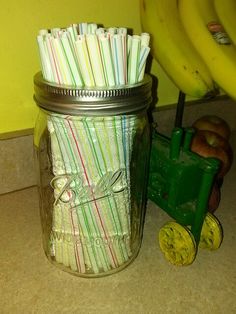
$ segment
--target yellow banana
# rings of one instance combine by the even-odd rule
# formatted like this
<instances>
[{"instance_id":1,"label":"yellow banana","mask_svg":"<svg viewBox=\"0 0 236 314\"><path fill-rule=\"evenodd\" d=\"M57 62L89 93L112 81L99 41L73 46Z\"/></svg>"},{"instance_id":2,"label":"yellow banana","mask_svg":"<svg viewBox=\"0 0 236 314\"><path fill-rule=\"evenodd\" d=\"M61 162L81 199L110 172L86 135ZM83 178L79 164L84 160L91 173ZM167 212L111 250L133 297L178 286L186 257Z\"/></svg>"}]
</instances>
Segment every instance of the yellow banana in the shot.
<instances>
[{"instance_id":1,"label":"yellow banana","mask_svg":"<svg viewBox=\"0 0 236 314\"><path fill-rule=\"evenodd\" d=\"M179 16L177 5L177 0L140 0L140 4L141 22L143 31L147 32L151 34L151 50L154 57L160 64L169 77L177 86L180 90L188 95L199 98L214 93L214 84L209 71L201 58L191 43L181 23Z\"/></svg>"},{"instance_id":2,"label":"yellow banana","mask_svg":"<svg viewBox=\"0 0 236 314\"><path fill-rule=\"evenodd\" d=\"M187 33L193 44L207 65L213 78L222 89L233 98L236 99L236 49L234 45L229 43L229 39L223 31L221 26L219 23L217 15L214 9L214 0L179 0L178 6L181 19Z\"/></svg>"},{"instance_id":3,"label":"yellow banana","mask_svg":"<svg viewBox=\"0 0 236 314\"><path fill-rule=\"evenodd\" d=\"M214 3L217 14L224 28L233 42L236 46L236 1L234 0L215 0Z\"/></svg>"}]
</instances>

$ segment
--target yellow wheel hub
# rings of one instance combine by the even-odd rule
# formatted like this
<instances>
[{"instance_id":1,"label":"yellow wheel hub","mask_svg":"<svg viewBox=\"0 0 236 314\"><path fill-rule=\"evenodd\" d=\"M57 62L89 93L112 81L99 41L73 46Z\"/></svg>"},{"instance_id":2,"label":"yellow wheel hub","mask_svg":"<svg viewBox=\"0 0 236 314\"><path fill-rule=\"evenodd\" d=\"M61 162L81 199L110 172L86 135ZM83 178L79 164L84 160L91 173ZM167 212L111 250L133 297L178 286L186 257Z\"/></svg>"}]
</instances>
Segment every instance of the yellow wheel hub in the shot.
<instances>
[{"instance_id":1,"label":"yellow wheel hub","mask_svg":"<svg viewBox=\"0 0 236 314\"><path fill-rule=\"evenodd\" d=\"M191 264L194 260L196 255L196 245L195 240L189 229L175 222L168 222L160 229L159 236L159 243L161 250L164 254L165 258L170 262L175 265L179 265L179 266Z\"/></svg>"},{"instance_id":2,"label":"yellow wheel hub","mask_svg":"<svg viewBox=\"0 0 236 314\"><path fill-rule=\"evenodd\" d=\"M219 248L222 242L223 237L223 233L222 228L220 223L216 217L209 213L207 213L207 214L204 221L201 232L201 236L199 244L199 247L202 248L211 250L215 250Z\"/></svg>"}]
</instances>

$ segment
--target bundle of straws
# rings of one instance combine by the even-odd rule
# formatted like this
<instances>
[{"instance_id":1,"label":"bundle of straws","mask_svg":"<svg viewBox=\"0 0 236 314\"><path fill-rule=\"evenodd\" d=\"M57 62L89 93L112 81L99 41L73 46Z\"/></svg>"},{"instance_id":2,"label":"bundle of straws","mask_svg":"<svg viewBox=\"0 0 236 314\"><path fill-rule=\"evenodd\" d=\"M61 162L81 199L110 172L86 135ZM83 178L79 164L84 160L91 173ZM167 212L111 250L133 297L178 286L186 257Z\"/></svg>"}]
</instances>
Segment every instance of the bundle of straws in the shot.
<instances>
[{"instance_id":1,"label":"bundle of straws","mask_svg":"<svg viewBox=\"0 0 236 314\"><path fill-rule=\"evenodd\" d=\"M51 256L57 262L81 274L96 274L110 271L120 267L129 261L138 249L137 244L132 242L132 237L136 237L131 217L135 213L131 214L130 167L132 147L136 133L143 128L144 123L134 115L128 116L92 117L68 116L53 114L48 119L48 129L50 133L53 171L54 177L51 182L54 192L53 217L49 243Z\"/></svg>"},{"instance_id":2,"label":"bundle of straws","mask_svg":"<svg viewBox=\"0 0 236 314\"><path fill-rule=\"evenodd\" d=\"M150 37L148 33L143 33L140 35L129 35L126 28L104 28L92 23L81 23L79 24L73 24L66 28L54 28L50 30L40 30L37 39L39 50L41 63L41 67L44 79L54 83L78 87L109 87L121 85L132 84L142 81L144 75L146 62L150 49L149 45Z\"/></svg>"},{"instance_id":3,"label":"bundle of straws","mask_svg":"<svg viewBox=\"0 0 236 314\"><path fill-rule=\"evenodd\" d=\"M54 191L54 200L52 215L52 227L49 240L50 254L56 261L76 272L97 274L101 272L106 272L124 265L131 259L137 248L133 244L131 239L133 235L131 216L132 207L131 200L131 189L130 166L133 147L137 132L145 125L144 121L136 115L97 117L64 115L51 112L47 118L47 126L50 138L53 177L51 184ZM72 24L66 28L54 28L50 30L40 30L37 39L40 55L42 73L45 80L52 83L80 88L95 87L103 88L129 85L134 84L143 80L147 58L150 50L149 46L150 36L146 32L139 35L129 35L126 28L103 28L91 23Z\"/></svg>"}]
</instances>

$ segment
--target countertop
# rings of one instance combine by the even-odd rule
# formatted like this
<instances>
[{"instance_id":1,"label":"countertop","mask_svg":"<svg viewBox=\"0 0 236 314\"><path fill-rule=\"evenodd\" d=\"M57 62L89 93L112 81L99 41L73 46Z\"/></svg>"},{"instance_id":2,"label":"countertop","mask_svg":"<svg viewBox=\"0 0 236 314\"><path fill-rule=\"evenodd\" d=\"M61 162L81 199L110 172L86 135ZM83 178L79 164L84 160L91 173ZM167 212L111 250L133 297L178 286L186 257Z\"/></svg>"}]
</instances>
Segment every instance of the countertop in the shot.
<instances>
[{"instance_id":1,"label":"countertop","mask_svg":"<svg viewBox=\"0 0 236 314\"><path fill-rule=\"evenodd\" d=\"M170 264L163 256L159 248L157 237L158 231L165 222L172 220L167 214L150 201L148 201L143 240L140 252L134 262L121 272L102 278L86 279L73 276L58 269L46 260L42 247L37 188L33 187L0 196L0 223L1 237L0 264L1 268L0 277L0 313L8 314L33 313L133 313L216 313L236 313L236 236L236 207L235 178L236 162L225 178L222 190L220 206L215 213L223 226L224 238L221 247L215 251L199 250L193 265L181 267ZM232 144L236 152L236 134L233 135Z\"/></svg>"}]
</instances>

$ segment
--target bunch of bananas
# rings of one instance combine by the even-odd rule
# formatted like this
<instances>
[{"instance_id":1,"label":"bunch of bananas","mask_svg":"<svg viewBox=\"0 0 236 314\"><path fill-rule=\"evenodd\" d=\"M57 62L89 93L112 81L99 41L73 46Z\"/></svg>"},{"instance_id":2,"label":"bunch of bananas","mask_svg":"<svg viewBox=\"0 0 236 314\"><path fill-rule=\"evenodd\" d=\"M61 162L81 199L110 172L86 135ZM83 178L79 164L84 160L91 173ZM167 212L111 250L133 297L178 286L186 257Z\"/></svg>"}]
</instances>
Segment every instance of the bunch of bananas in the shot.
<instances>
[{"instance_id":1,"label":"bunch of bananas","mask_svg":"<svg viewBox=\"0 0 236 314\"><path fill-rule=\"evenodd\" d=\"M188 95L199 98L215 95L218 88L219 87L234 99L236 98L236 0L140 0L140 4L141 20L143 31L151 33L152 38L151 49L153 57L157 60L169 77L181 91Z\"/></svg>"}]
</instances>

